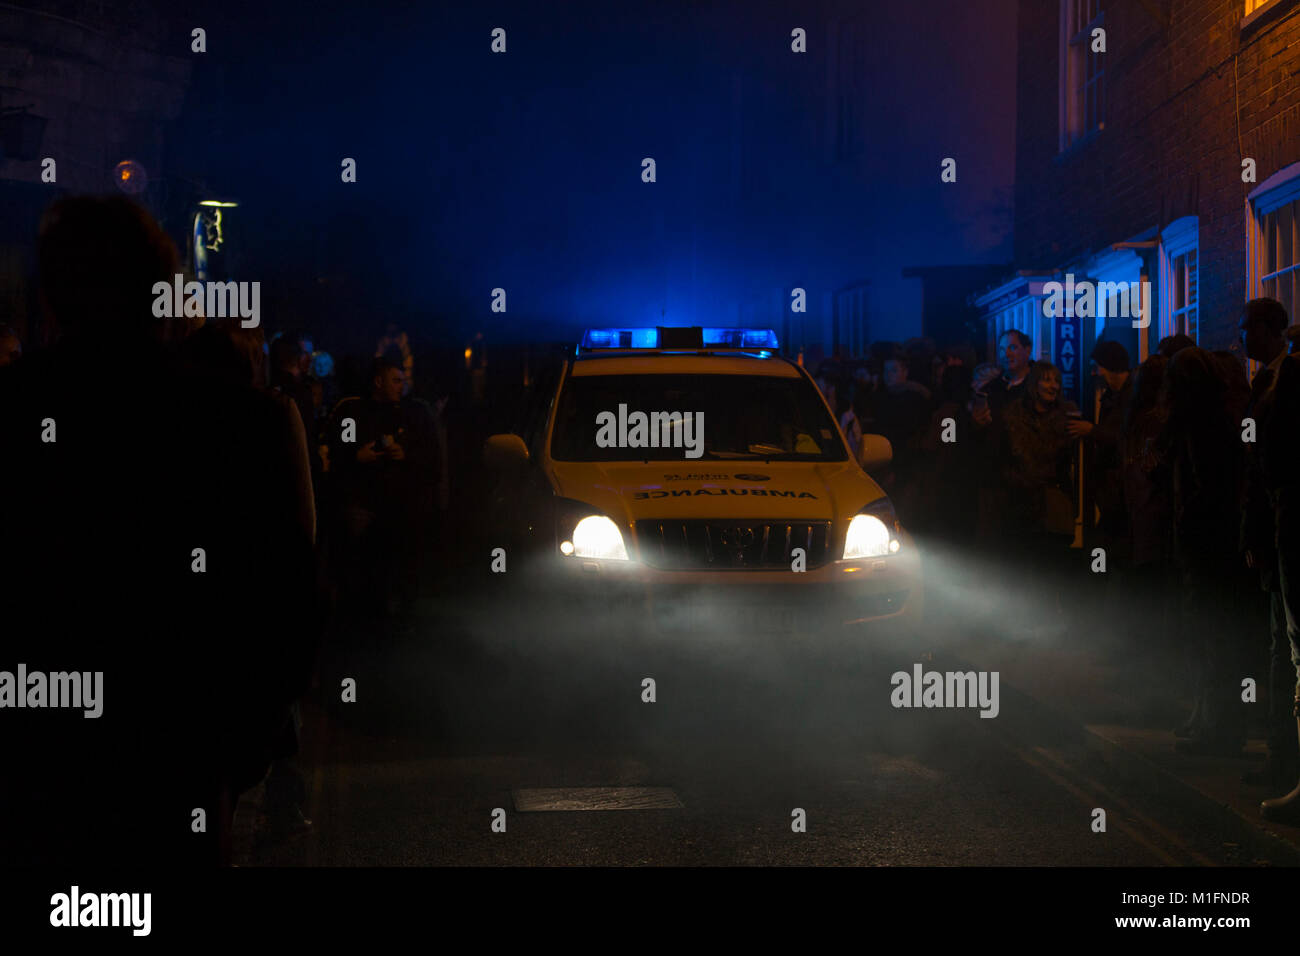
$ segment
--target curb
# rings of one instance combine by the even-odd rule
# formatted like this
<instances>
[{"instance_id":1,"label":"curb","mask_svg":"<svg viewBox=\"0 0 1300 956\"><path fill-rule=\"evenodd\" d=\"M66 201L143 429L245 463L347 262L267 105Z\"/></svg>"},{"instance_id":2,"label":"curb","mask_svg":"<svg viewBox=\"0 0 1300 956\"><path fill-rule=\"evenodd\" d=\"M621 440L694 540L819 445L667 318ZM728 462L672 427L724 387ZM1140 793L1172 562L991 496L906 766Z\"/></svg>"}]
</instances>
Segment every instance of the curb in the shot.
<instances>
[{"instance_id":1,"label":"curb","mask_svg":"<svg viewBox=\"0 0 1300 956\"><path fill-rule=\"evenodd\" d=\"M1300 846L1272 830L1263 819L1252 819L1142 755L1122 746L1015 687L1001 682L1002 715L1018 715L997 728L1006 736L1022 746L1033 747L1054 744L1066 751L1081 751L1101 760L1123 786L1139 786L1143 802L1160 801L1183 807L1198 818L1209 818L1227 845L1236 845L1240 859L1226 865L1247 865L1259 861L1300 867ZM979 669L972 662L944 653L960 669ZM1088 768L1074 766L1075 771L1089 777Z\"/></svg>"}]
</instances>

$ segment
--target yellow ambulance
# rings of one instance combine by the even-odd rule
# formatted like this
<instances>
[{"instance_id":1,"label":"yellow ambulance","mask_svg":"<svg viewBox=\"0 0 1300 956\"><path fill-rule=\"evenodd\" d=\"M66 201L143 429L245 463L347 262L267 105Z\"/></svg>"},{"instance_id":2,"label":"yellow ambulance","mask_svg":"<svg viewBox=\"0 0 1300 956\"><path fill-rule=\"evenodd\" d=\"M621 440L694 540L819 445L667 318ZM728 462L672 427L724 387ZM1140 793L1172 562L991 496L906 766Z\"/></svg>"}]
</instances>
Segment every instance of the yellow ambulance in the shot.
<instances>
[{"instance_id":1,"label":"yellow ambulance","mask_svg":"<svg viewBox=\"0 0 1300 956\"><path fill-rule=\"evenodd\" d=\"M549 594L587 598L606 608L617 606L629 621L653 621L680 629L715 626L743 633L771 628L809 632L828 626L861 625L914 632L923 610L922 557L870 471L888 464L891 452L887 440L869 434L852 450L814 381L801 366L779 355L776 333L765 329L654 327L589 330L573 354L564 360L528 434L497 434L486 441L485 458L497 481L493 510L519 532L500 539L511 577L520 576Z\"/></svg>"}]
</instances>

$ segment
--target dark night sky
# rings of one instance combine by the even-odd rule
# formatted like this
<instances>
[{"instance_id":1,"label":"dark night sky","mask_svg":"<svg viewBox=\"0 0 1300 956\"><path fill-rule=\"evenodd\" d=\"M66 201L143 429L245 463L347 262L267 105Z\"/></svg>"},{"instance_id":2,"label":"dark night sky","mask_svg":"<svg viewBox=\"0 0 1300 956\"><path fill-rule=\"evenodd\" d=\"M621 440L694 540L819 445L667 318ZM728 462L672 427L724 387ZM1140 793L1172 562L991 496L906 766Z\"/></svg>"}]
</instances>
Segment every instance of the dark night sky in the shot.
<instances>
[{"instance_id":1,"label":"dark night sky","mask_svg":"<svg viewBox=\"0 0 1300 956\"><path fill-rule=\"evenodd\" d=\"M960 4L935 0L896 3L696 3L410 4L397 9L333 3L199 6L192 17L208 31L208 53L199 55L183 115L170 134L169 170L239 199L246 275L280 291L284 317L328 328L369 329L391 317L449 342L479 328L498 340L572 337L584 324L667 321L735 321L735 303L753 301L775 286L802 284L815 304L822 293L860 278L872 281L873 338L919 334L919 284L898 274L907 265L1010 261L1010 189L1014 168L1015 0ZM860 81L864 148L856 163L836 163L822 131L828 121L826 19L866 9ZM939 162L945 155L958 158L958 184L939 183ZM809 53L791 54L789 35L795 25L808 29ZM489 53L490 30L499 25L508 31L508 53ZM489 312L490 289L507 288L508 315ZM649 155L658 161L658 183L640 182L640 160ZM340 160L358 159L358 183L340 183Z\"/></svg>"}]
</instances>

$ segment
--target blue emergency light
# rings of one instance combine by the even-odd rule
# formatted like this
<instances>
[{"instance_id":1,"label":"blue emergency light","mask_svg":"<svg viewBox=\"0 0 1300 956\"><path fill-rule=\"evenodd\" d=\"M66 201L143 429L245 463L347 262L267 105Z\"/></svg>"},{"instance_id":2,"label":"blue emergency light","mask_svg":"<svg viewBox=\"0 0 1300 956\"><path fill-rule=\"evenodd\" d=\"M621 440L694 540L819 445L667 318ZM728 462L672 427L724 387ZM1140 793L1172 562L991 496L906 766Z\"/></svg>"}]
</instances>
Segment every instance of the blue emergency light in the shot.
<instances>
[{"instance_id":1,"label":"blue emergency light","mask_svg":"<svg viewBox=\"0 0 1300 956\"><path fill-rule=\"evenodd\" d=\"M697 327L658 327L591 329L585 331L581 346L582 350L603 349L675 349L692 350L717 348L778 350L778 342L775 332L769 329L735 328L706 328Z\"/></svg>"},{"instance_id":2,"label":"blue emergency light","mask_svg":"<svg viewBox=\"0 0 1300 956\"><path fill-rule=\"evenodd\" d=\"M607 348L612 349L623 349L638 348L653 349L658 348L659 337L657 328L627 328L625 329L590 329L585 332L582 344L583 349Z\"/></svg>"},{"instance_id":3,"label":"blue emergency light","mask_svg":"<svg viewBox=\"0 0 1300 956\"><path fill-rule=\"evenodd\" d=\"M757 348L774 350L778 348L778 342L775 331L768 329L730 328L705 328L703 337L706 346L722 346L736 348Z\"/></svg>"}]
</instances>

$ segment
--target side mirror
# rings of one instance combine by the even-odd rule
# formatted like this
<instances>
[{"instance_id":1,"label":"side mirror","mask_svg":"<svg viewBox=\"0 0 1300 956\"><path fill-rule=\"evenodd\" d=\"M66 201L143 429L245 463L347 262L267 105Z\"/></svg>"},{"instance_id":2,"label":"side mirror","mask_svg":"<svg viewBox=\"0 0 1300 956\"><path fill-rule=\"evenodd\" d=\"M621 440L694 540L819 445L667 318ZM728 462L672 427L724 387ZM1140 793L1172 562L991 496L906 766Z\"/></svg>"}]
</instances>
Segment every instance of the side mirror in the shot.
<instances>
[{"instance_id":1,"label":"side mirror","mask_svg":"<svg viewBox=\"0 0 1300 956\"><path fill-rule=\"evenodd\" d=\"M859 451L859 460L863 469L869 473L889 465L892 460L892 447L888 439L878 434L863 434L860 440Z\"/></svg>"},{"instance_id":2,"label":"side mirror","mask_svg":"<svg viewBox=\"0 0 1300 956\"><path fill-rule=\"evenodd\" d=\"M508 433L493 435L487 439L484 446L484 463L490 470L503 471L517 469L529 462L530 456L526 445L518 435Z\"/></svg>"}]
</instances>

